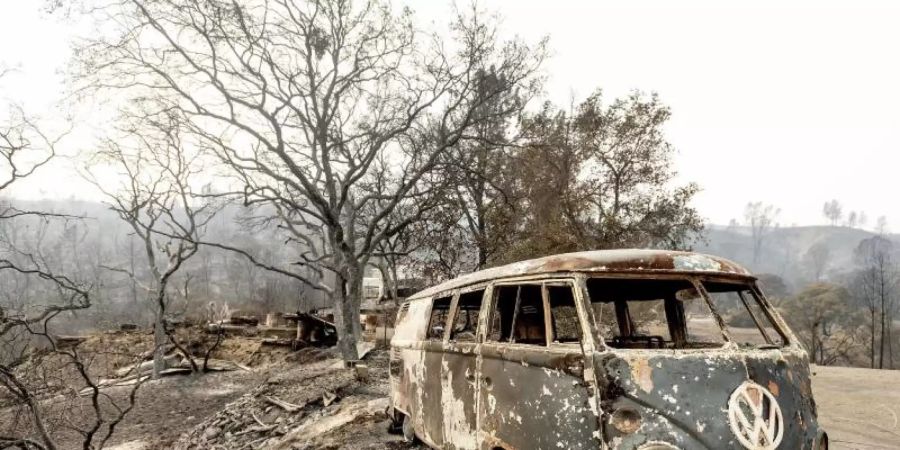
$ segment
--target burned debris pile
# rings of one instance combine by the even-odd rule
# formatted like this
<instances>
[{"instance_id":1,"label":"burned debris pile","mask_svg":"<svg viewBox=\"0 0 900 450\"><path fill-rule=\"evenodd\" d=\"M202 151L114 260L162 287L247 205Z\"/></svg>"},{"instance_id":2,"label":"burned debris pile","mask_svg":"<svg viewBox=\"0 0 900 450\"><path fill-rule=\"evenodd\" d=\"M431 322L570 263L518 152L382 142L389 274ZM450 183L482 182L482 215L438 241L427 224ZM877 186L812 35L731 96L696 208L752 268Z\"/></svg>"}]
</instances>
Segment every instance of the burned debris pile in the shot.
<instances>
[{"instance_id":1,"label":"burned debris pile","mask_svg":"<svg viewBox=\"0 0 900 450\"><path fill-rule=\"evenodd\" d=\"M93 384L87 385L74 374L71 380L55 380L69 372L60 371L38 394L50 406L61 393L68 393L68 405L86 405L96 396L124 401L135 391L135 408L118 427L127 440L114 439L110 444L134 445L143 450L170 448L321 448L363 437L361 448L409 448L400 437L386 433L388 384L386 351L374 351L374 342L360 342L357 349L361 359L348 365L337 357L335 327L328 314L296 313L253 316L234 314L215 320L166 321L170 341L160 348L164 356L158 369L159 379L154 379L154 328L126 323L108 331L79 336L63 336L57 340L85 357ZM38 378L47 374L30 371L28 363L22 365L23 376ZM60 433L60 442L73 443L78 436ZM11 405L11 399L0 398L0 408ZM374 322L363 315L364 330ZM8 420L13 420L13 410L6 410ZM67 362L62 360L55 364L63 368ZM382 328L379 336L391 335ZM62 412L66 406L52 406ZM360 434L360 426L370 431ZM364 340L376 333L365 333ZM52 352L43 358L55 358Z\"/></svg>"},{"instance_id":2,"label":"burned debris pile","mask_svg":"<svg viewBox=\"0 0 900 450\"><path fill-rule=\"evenodd\" d=\"M282 314L268 314L264 321L255 316L235 314L226 319L201 323L186 321L167 321L167 332L170 336L169 342L161 348L164 357L158 375L164 377L189 374L195 372L252 371L254 366L316 362L329 356L323 352L336 344L336 330L329 318L306 313ZM117 330L82 336L54 336L59 348L77 348L79 352L92 356L90 370L98 388L130 386L151 378L154 366L153 329L123 323ZM83 385L82 395L89 395L93 387Z\"/></svg>"},{"instance_id":3,"label":"burned debris pile","mask_svg":"<svg viewBox=\"0 0 900 450\"><path fill-rule=\"evenodd\" d=\"M355 439L359 441L357 448L411 448L402 442L400 437L386 434L387 378L385 352L373 352L364 362L375 367L363 373L346 369L341 361L331 358L303 365L287 367L271 376L262 384L231 403L223 409L183 434L173 447L177 449L208 448L229 449L263 449L329 448L336 443L344 444ZM366 433L367 426L372 433Z\"/></svg>"},{"instance_id":4,"label":"burned debris pile","mask_svg":"<svg viewBox=\"0 0 900 450\"><path fill-rule=\"evenodd\" d=\"M141 361L136 364L123 367L115 371L113 378L102 378L96 383L98 387L117 386L126 386L141 382L151 377L153 369L152 353L141 356ZM169 349L163 360L163 369L159 372L160 376L184 375L192 373L193 369L189 359L174 349ZM239 362L212 358L207 358L203 368L204 372L213 372L239 370L252 371L253 369ZM89 395L93 389L88 387L81 391L81 395Z\"/></svg>"},{"instance_id":5,"label":"burned debris pile","mask_svg":"<svg viewBox=\"0 0 900 450\"><path fill-rule=\"evenodd\" d=\"M264 447L271 447L271 444L261 445L270 439L276 439L294 429L315 409L331 406L341 392L355 381L351 372L335 366L332 361L323 361L304 366L301 371L289 370L275 375L252 391L237 400L187 433L176 443L175 448L208 448L222 446L227 448Z\"/></svg>"},{"instance_id":6,"label":"burned debris pile","mask_svg":"<svg viewBox=\"0 0 900 450\"><path fill-rule=\"evenodd\" d=\"M249 336L259 336L263 345L286 346L296 350L306 347L329 347L335 345L337 341L337 334L335 326L330 317L309 313L298 312L289 314L268 314L264 323L260 324L259 318L251 316L232 316L231 318L208 323L205 330L211 334L223 334Z\"/></svg>"}]
</instances>

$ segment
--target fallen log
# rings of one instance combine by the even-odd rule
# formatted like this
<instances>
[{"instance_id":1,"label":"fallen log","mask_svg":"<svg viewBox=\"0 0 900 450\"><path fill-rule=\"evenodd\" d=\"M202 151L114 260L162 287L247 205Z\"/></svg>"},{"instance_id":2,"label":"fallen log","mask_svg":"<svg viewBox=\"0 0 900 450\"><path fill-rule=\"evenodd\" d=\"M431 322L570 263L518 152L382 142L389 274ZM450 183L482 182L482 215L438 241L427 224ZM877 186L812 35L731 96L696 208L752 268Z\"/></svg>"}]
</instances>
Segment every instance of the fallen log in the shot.
<instances>
[{"instance_id":1,"label":"fallen log","mask_svg":"<svg viewBox=\"0 0 900 450\"><path fill-rule=\"evenodd\" d=\"M72 336L60 335L55 337L55 341L57 346L62 347L74 347L88 339L88 336Z\"/></svg>"},{"instance_id":2,"label":"fallen log","mask_svg":"<svg viewBox=\"0 0 900 450\"><path fill-rule=\"evenodd\" d=\"M131 376L124 379L101 379L96 385L98 389L113 387L120 387L133 385L144 381L152 375L147 374L138 376L138 375ZM89 387L79 390L79 395L83 397L93 394L93 388Z\"/></svg>"},{"instance_id":3,"label":"fallen log","mask_svg":"<svg viewBox=\"0 0 900 450\"><path fill-rule=\"evenodd\" d=\"M116 377L122 377L136 371L138 373L153 369L153 360L148 361L145 361L137 365L132 365L123 367L115 371ZM180 366L180 362L181 356L177 354L166 355L163 359L164 368L171 368Z\"/></svg>"},{"instance_id":4,"label":"fallen log","mask_svg":"<svg viewBox=\"0 0 900 450\"><path fill-rule=\"evenodd\" d=\"M268 425L261 421L255 414L251 412L251 415L258 425L250 427L246 429L236 433L233 435L238 436L254 432L263 433L267 433L275 429L277 425Z\"/></svg>"},{"instance_id":5,"label":"fallen log","mask_svg":"<svg viewBox=\"0 0 900 450\"><path fill-rule=\"evenodd\" d=\"M173 368L167 369L160 371L160 376L167 376L183 374L188 374L192 372L192 369L189 367L177 367Z\"/></svg>"},{"instance_id":6,"label":"fallen log","mask_svg":"<svg viewBox=\"0 0 900 450\"><path fill-rule=\"evenodd\" d=\"M228 360L216 359L210 358L207 362L207 370L220 371L234 370L239 369L247 371L253 371L250 368L242 364L232 361ZM182 363L182 366L188 365L186 366L189 367L189 363L186 361Z\"/></svg>"},{"instance_id":7,"label":"fallen log","mask_svg":"<svg viewBox=\"0 0 900 450\"><path fill-rule=\"evenodd\" d=\"M274 397L264 396L265 401L279 407L287 412L292 413L299 411L304 407L302 406L287 402Z\"/></svg>"},{"instance_id":8,"label":"fallen log","mask_svg":"<svg viewBox=\"0 0 900 450\"><path fill-rule=\"evenodd\" d=\"M249 316L234 316L229 320L229 324L238 325L257 326L259 324L259 320L257 317Z\"/></svg>"},{"instance_id":9,"label":"fallen log","mask_svg":"<svg viewBox=\"0 0 900 450\"><path fill-rule=\"evenodd\" d=\"M241 363L235 361L231 361L231 363L235 365L238 368L244 371L251 372L255 371L250 367Z\"/></svg>"},{"instance_id":10,"label":"fallen log","mask_svg":"<svg viewBox=\"0 0 900 450\"><path fill-rule=\"evenodd\" d=\"M208 323L204 331L209 334L219 334L249 336L256 336L260 333L259 327L247 325L236 325L224 323Z\"/></svg>"},{"instance_id":11,"label":"fallen log","mask_svg":"<svg viewBox=\"0 0 900 450\"><path fill-rule=\"evenodd\" d=\"M290 339L272 338L264 338L261 342L262 345L280 346L284 346L291 347L294 345L294 340Z\"/></svg>"},{"instance_id":12,"label":"fallen log","mask_svg":"<svg viewBox=\"0 0 900 450\"><path fill-rule=\"evenodd\" d=\"M149 359L153 357L155 350L151 349L140 354L140 359L145 360ZM172 351L176 347L170 343L162 346L162 353L167 354Z\"/></svg>"}]
</instances>

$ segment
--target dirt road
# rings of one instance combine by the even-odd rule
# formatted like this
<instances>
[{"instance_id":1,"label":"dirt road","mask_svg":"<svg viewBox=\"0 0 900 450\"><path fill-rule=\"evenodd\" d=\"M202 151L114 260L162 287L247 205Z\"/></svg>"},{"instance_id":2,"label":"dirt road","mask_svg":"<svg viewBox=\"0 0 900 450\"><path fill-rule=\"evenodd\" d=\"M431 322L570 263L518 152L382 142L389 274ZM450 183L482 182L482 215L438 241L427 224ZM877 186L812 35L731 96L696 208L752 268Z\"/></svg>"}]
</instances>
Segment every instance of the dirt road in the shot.
<instances>
[{"instance_id":1,"label":"dirt road","mask_svg":"<svg viewBox=\"0 0 900 450\"><path fill-rule=\"evenodd\" d=\"M897 417L900 412L900 371L874 370L867 369L832 367L813 367L813 388L819 411L820 421L827 431L831 439L832 449L900 449L900 424Z\"/></svg>"}]
</instances>

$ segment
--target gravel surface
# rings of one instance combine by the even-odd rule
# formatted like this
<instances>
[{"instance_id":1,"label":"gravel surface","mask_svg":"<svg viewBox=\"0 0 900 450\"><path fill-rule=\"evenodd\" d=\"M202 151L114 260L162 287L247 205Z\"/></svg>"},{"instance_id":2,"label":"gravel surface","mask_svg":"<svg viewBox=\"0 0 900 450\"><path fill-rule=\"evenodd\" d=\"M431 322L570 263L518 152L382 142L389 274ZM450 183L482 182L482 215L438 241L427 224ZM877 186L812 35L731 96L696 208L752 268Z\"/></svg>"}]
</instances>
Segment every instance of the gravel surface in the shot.
<instances>
[{"instance_id":1,"label":"gravel surface","mask_svg":"<svg viewBox=\"0 0 900 450\"><path fill-rule=\"evenodd\" d=\"M898 411L900 411L900 371L877 370L853 368L831 367L813 367L813 391L818 405L820 422L827 432L833 449L900 449L900 424L898 424Z\"/></svg>"}]
</instances>

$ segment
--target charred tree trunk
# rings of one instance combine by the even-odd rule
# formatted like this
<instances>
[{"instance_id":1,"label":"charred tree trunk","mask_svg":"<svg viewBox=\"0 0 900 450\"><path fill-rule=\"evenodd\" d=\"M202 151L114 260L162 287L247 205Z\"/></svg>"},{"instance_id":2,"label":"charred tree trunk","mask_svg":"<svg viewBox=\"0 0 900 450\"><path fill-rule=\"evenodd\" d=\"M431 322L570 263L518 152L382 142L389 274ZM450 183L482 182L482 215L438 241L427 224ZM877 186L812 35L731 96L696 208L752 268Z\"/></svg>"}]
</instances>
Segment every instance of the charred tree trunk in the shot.
<instances>
[{"instance_id":1,"label":"charred tree trunk","mask_svg":"<svg viewBox=\"0 0 900 450\"><path fill-rule=\"evenodd\" d=\"M335 324L337 329L338 339L338 349L344 361L351 361L359 359L356 347L356 337L353 331L353 306L348 294L345 281L339 279L335 290L334 297Z\"/></svg>"},{"instance_id":2,"label":"charred tree trunk","mask_svg":"<svg viewBox=\"0 0 900 450\"><path fill-rule=\"evenodd\" d=\"M399 305L398 282L398 274L396 261L392 259L392 261L389 265L392 280L391 289L391 296L395 304L395 305Z\"/></svg>"},{"instance_id":3,"label":"charred tree trunk","mask_svg":"<svg viewBox=\"0 0 900 450\"><path fill-rule=\"evenodd\" d=\"M884 369L884 360L885 342L886 335L885 333L886 329L885 298L882 284L881 301L880 322L881 330L880 328L879 351L879 369Z\"/></svg>"},{"instance_id":4,"label":"charred tree trunk","mask_svg":"<svg viewBox=\"0 0 900 450\"><path fill-rule=\"evenodd\" d=\"M358 359L358 354L356 346L357 340L355 335L353 321L358 322L358 314L354 317L354 307L351 295L351 289L353 273L352 268L353 264L343 246L340 231L331 233L331 247L333 251L333 261L336 272L333 293L334 316L338 339L338 349L344 361L354 361Z\"/></svg>"},{"instance_id":5,"label":"charred tree trunk","mask_svg":"<svg viewBox=\"0 0 900 450\"><path fill-rule=\"evenodd\" d=\"M870 329L870 367L874 369L875 368L875 357L876 335L876 313L875 309L870 309L871 322Z\"/></svg>"},{"instance_id":6,"label":"charred tree trunk","mask_svg":"<svg viewBox=\"0 0 900 450\"><path fill-rule=\"evenodd\" d=\"M165 345L167 340L165 329L165 321L163 315L163 311L157 310L154 325L154 341L153 358L152 375L153 379L159 379L161 371L166 370L164 358Z\"/></svg>"},{"instance_id":7,"label":"charred tree trunk","mask_svg":"<svg viewBox=\"0 0 900 450\"><path fill-rule=\"evenodd\" d=\"M361 306L363 295L363 276L364 272L358 263L355 263L350 265L350 276L347 281L349 302L351 305L351 316L349 319L351 322L355 348L355 343L359 341L362 334L362 327L360 322Z\"/></svg>"},{"instance_id":8,"label":"charred tree trunk","mask_svg":"<svg viewBox=\"0 0 900 450\"><path fill-rule=\"evenodd\" d=\"M886 319L887 335L887 341L888 363L888 369L893 369L893 339L892 335L893 323L893 306L889 307Z\"/></svg>"}]
</instances>

